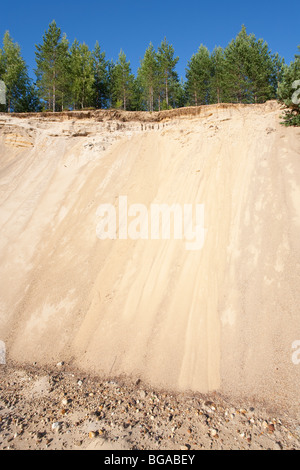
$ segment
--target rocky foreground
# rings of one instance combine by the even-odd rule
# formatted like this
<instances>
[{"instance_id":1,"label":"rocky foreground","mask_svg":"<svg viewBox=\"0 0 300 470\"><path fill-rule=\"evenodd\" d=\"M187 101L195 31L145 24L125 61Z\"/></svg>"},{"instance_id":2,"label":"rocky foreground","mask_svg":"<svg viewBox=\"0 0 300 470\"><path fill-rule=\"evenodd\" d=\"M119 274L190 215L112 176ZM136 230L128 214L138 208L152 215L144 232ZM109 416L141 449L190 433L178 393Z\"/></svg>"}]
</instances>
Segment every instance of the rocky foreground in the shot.
<instances>
[{"instance_id":1,"label":"rocky foreground","mask_svg":"<svg viewBox=\"0 0 300 470\"><path fill-rule=\"evenodd\" d=\"M232 404L224 397L215 394L208 396L187 393L177 394L151 390L141 382L132 383L124 379L105 381L95 377L89 377L70 370L62 363L56 365L52 371L38 369L34 366L25 369L20 367L0 366L0 450L70 450L74 449L105 450L211 450L243 449L256 450L285 450L300 449L300 423L284 412L269 411L260 404L251 406L247 403Z\"/></svg>"}]
</instances>

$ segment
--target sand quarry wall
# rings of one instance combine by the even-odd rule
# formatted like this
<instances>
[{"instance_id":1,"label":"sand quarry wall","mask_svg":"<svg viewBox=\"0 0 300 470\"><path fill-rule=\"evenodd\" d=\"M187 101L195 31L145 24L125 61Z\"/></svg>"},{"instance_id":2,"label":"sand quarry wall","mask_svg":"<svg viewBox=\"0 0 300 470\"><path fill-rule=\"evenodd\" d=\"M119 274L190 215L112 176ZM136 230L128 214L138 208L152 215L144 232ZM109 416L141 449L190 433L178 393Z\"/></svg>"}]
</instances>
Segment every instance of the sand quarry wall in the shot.
<instances>
[{"instance_id":1,"label":"sand quarry wall","mask_svg":"<svg viewBox=\"0 0 300 470\"><path fill-rule=\"evenodd\" d=\"M126 113L110 111L13 116L0 115L0 340L5 343L7 359L21 363L54 364L60 361L68 362L83 370L106 376L126 375L141 379L155 386L203 392L218 390L230 394L242 394L275 403L299 406L300 367L295 360L295 341L300 340L300 129L280 126L281 109L274 101L263 105L220 105L158 113ZM120 196L127 196L128 205L139 203L150 209L151 204L203 204L205 220L205 241L202 250L188 251L184 240L135 240L131 239L101 240L96 236L99 204L114 204L117 212Z\"/></svg>"}]
</instances>

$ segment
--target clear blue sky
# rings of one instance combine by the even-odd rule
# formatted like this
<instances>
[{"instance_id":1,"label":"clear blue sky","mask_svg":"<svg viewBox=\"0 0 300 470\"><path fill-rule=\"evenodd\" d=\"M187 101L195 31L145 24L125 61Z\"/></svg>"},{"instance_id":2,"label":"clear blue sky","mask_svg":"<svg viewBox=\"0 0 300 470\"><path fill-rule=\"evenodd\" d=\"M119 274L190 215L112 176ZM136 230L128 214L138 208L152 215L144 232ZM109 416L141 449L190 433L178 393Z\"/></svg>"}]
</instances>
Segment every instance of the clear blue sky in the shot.
<instances>
[{"instance_id":1,"label":"clear blue sky","mask_svg":"<svg viewBox=\"0 0 300 470\"><path fill-rule=\"evenodd\" d=\"M230 0L203 1L199 0L138 0L115 0L108 1L98 0L70 0L64 1L53 0L49 2L33 0L26 1L16 0L12 1L2 0L0 8L0 29L1 43L5 31L9 30L14 40L20 44L23 56L29 66L30 74L34 78L35 56L35 44L42 43L42 37L50 22L55 19L58 25L67 35L71 43L75 38L93 48L97 39L109 59L116 60L121 47L125 52L135 74L150 40L157 47L165 36L169 42L173 44L176 53L180 58L177 68L180 77L184 77L187 62L202 43L212 50L217 44L224 47L239 33L242 23L246 25L248 33L254 33L257 38L263 38L267 41L272 52L278 52L289 63L293 60L300 40L300 7L299 0L291 0L287 2L266 0L253 0L249 2Z\"/></svg>"}]
</instances>

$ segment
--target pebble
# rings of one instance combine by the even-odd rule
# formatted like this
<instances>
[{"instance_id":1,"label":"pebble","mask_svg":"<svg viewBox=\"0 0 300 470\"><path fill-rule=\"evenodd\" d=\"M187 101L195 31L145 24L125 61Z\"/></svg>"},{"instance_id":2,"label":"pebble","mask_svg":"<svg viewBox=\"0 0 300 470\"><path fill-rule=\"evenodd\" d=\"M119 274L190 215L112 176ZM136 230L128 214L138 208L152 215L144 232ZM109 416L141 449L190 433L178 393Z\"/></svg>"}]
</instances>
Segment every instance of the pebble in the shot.
<instances>
[{"instance_id":1,"label":"pebble","mask_svg":"<svg viewBox=\"0 0 300 470\"><path fill-rule=\"evenodd\" d=\"M210 432L210 436L214 438L218 438L218 431L215 429L211 429Z\"/></svg>"},{"instance_id":2,"label":"pebble","mask_svg":"<svg viewBox=\"0 0 300 470\"><path fill-rule=\"evenodd\" d=\"M273 424L269 424L268 426L268 430L270 433L274 433L275 431L275 426Z\"/></svg>"},{"instance_id":3,"label":"pebble","mask_svg":"<svg viewBox=\"0 0 300 470\"><path fill-rule=\"evenodd\" d=\"M52 425L52 430L56 432L59 432L61 429L61 424L58 422L54 422Z\"/></svg>"},{"instance_id":4,"label":"pebble","mask_svg":"<svg viewBox=\"0 0 300 470\"><path fill-rule=\"evenodd\" d=\"M181 446L180 449L182 451L189 451L190 450L190 446L188 445L183 445L185 446Z\"/></svg>"},{"instance_id":5,"label":"pebble","mask_svg":"<svg viewBox=\"0 0 300 470\"><path fill-rule=\"evenodd\" d=\"M85 448L90 442L101 436L115 444L124 440L130 443L130 449L146 449L175 448L188 452L192 446L196 449L243 449L270 448L276 450L282 450L293 448L300 450L299 421L291 417L288 425L284 418L281 426L279 418L269 417L266 411L252 410L239 406L235 408L228 406L214 394L212 402L195 395L189 396L181 392L174 396L167 393L148 391L143 384L143 389L136 388L135 383L127 384L97 380L87 377L81 379L62 370L53 377L53 391L37 397L32 407L32 395L24 396L24 380L33 383L41 377L35 372L21 381L12 372L7 381L5 374L0 383L0 407L1 413L0 448L7 448L11 439L15 448L43 448L56 449L80 447ZM9 402L11 409L6 408ZM78 389L84 384L84 389ZM15 432L20 429L23 433Z\"/></svg>"}]
</instances>

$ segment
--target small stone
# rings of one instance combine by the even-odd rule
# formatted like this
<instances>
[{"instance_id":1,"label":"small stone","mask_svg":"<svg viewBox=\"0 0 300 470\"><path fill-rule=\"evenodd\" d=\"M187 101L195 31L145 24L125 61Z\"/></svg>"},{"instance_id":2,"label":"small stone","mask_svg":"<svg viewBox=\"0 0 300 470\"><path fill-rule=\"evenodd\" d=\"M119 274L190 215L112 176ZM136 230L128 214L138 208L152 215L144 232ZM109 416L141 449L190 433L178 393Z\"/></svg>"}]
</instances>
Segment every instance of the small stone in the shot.
<instances>
[{"instance_id":1,"label":"small stone","mask_svg":"<svg viewBox=\"0 0 300 470\"><path fill-rule=\"evenodd\" d=\"M211 429L210 432L210 434L212 438L216 438L216 440L219 436L218 435L218 431L215 429Z\"/></svg>"},{"instance_id":2,"label":"small stone","mask_svg":"<svg viewBox=\"0 0 300 470\"><path fill-rule=\"evenodd\" d=\"M283 448L282 449L282 444L280 442L276 442L273 447L273 450L277 451L281 451Z\"/></svg>"},{"instance_id":3,"label":"small stone","mask_svg":"<svg viewBox=\"0 0 300 470\"><path fill-rule=\"evenodd\" d=\"M58 433L59 432L61 428L61 424L58 422L56 422L52 424L52 430Z\"/></svg>"},{"instance_id":4,"label":"small stone","mask_svg":"<svg viewBox=\"0 0 300 470\"><path fill-rule=\"evenodd\" d=\"M275 426L273 424L269 424L268 426L268 430L270 433L274 433L275 431Z\"/></svg>"},{"instance_id":5,"label":"small stone","mask_svg":"<svg viewBox=\"0 0 300 470\"><path fill-rule=\"evenodd\" d=\"M95 439L97 437L97 433L93 431L92 430L89 434L89 438L91 439Z\"/></svg>"},{"instance_id":6,"label":"small stone","mask_svg":"<svg viewBox=\"0 0 300 470\"><path fill-rule=\"evenodd\" d=\"M191 447L188 445L183 445L185 446L181 446L180 449L182 451L189 451Z\"/></svg>"}]
</instances>

